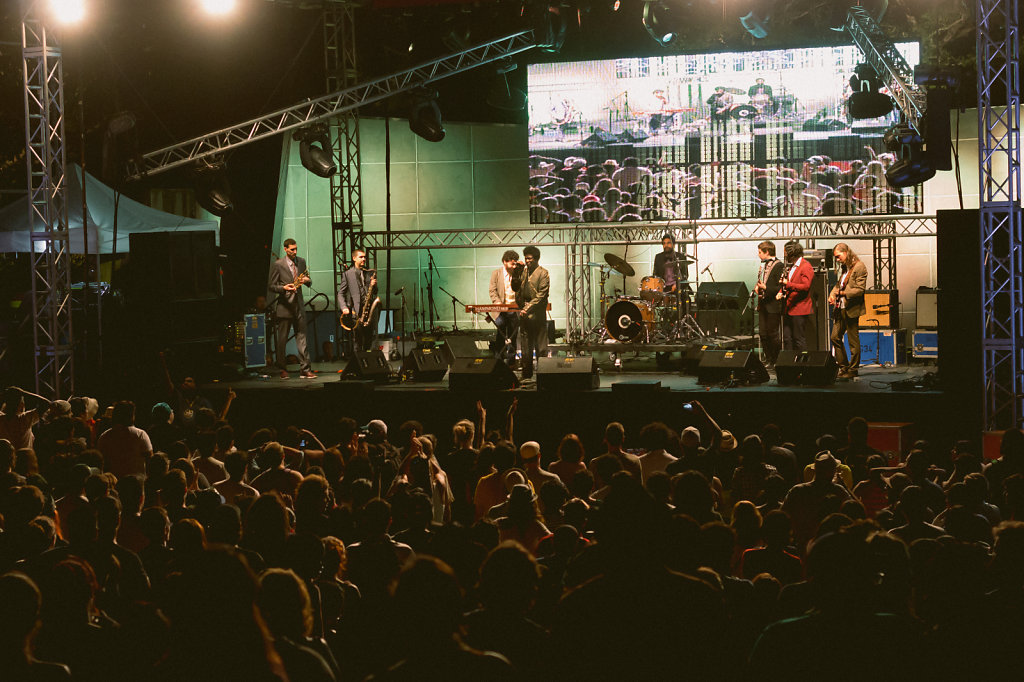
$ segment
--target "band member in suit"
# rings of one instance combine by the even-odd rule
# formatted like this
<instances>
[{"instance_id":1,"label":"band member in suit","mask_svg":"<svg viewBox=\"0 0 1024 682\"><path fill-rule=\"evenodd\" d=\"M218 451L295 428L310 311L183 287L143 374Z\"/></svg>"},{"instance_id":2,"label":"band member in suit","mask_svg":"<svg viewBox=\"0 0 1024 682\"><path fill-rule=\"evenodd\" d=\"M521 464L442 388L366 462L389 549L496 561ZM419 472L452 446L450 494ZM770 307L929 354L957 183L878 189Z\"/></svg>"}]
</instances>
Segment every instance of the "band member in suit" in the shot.
<instances>
[{"instance_id":1,"label":"band member in suit","mask_svg":"<svg viewBox=\"0 0 1024 682\"><path fill-rule=\"evenodd\" d=\"M781 320L782 302L777 298L781 285L782 275L786 268L782 261L776 258L776 247L772 241L765 241L758 244L758 256L761 263L754 292L757 297L757 305L759 324L758 329L767 367L774 366L781 348Z\"/></svg>"},{"instance_id":2,"label":"band member in suit","mask_svg":"<svg viewBox=\"0 0 1024 682\"><path fill-rule=\"evenodd\" d=\"M730 112L733 102L733 98L732 94L727 92L723 86L717 86L711 96L707 99L707 103L710 107L710 117L712 124L723 125L725 121L730 118Z\"/></svg>"},{"instance_id":3,"label":"band member in suit","mask_svg":"<svg viewBox=\"0 0 1024 682\"><path fill-rule=\"evenodd\" d=\"M519 254L513 250L506 250L502 256L502 267L495 269L492 273L489 286L489 295L492 303L502 305L515 305L517 300L513 284L525 265L519 262ZM519 316L517 312L511 311L499 313L491 319L497 328L496 346L497 356L510 365L514 362L518 330Z\"/></svg>"},{"instance_id":4,"label":"band member in suit","mask_svg":"<svg viewBox=\"0 0 1024 682\"><path fill-rule=\"evenodd\" d=\"M304 314L304 300L301 285L311 286L305 259L297 255L297 242L290 238L283 242L285 256L275 261L271 269L268 287L270 292L277 295L275 306L276 326L276 363L282 379L288 379L289 375L286 365L286 346L290 329L294 326L297 355L300 362L300 378L314 378L306 348L306 322Z\"/></svg>"},{"instance_id":5,"label":"band member in suit","mask_svg":"<svg viewBox=\"0 0 1024 682\"><path fill-rule=\"evenodd\" d=\"M546 312L550 287L550 279L548 271L539 265L540 253L536 246L529 245L524 250L524 267L514 286L520 317L520 341L522 368L522 376L525 380L533 376L533 356L535 351L538 358L547 356L547 325Z\"/></svg>"},{"instance_id":6,"label":"band member in suit","mask_svg":"<svg viewBox=\"0 0 1024 682\"><path fill-rule=\"evenodd\" d=\"M655 255L653 266L653 275L662 278L665 282L665 293L674 293L679 280L686 280L688 273L684 253L676 252L674 237L667 232L662 238L663 251Z\"/></svg>"},{"instance_id":7,"label":"band member in suit","mask_svg":"<svg viewBox=\"0 0 1024 682\"><path fill-rule=\"evenodd\" d=\"M864 297L867 281L867 267L850 248L846 243L839 243L834 248L835 259L842 267L840 278L829 294L828 302L833 308L833 323L831 333L831 342L834 349L836 359L841 369L839 378L857 377L860 360L859 317L866 312ZM850 353L848 358L843 342L844 336L848 337Z\"/></svg>"},{"instance_id":8,"label":"band member in suit","mask_svg":"<svg viewBox=\"0 0 1024 682\"><path fill-rule=\"evenodd\" d=\"M765 84L765 78L757 78L755 84L748 88L748 96L752 105L756 107L760 113L771 113L772 109L773 93L772 86Z\"/></svg>"},{"instance_id":9,"label":"band member in suit","mask_svg":"<svg viewBox=\"0 0 1024 682\"><path fill-rule=\"evenodd\" d=\"M367 268L367 255L364 250L358 249L353 251L353 265L344 272L337 295L337 304L342 320L350 328L354 321L363 315L363 305L369 293L369 306L376 304L377 310L372 313L368 323L359 326L352 331L354 351L374 350L378 344L379 299L376 295L377 278L375 272Z\"/></svg>"},{"instance_id":10,"label":"band member in suit","mask_svg":"<svg viewBox=\"0 0 1024 682\"><path fill-rule=\"evenodd\" d=\"M790 241L785 244L784 250L788 269L783 273L782 286L777 296L780 301L784 301L783 332L783 344L786 349L801 351L806 350L805 321L814 312L810 291L813 280L813 268L803 257L803 247L798 241Z\"/></svg>"}]
</instances>

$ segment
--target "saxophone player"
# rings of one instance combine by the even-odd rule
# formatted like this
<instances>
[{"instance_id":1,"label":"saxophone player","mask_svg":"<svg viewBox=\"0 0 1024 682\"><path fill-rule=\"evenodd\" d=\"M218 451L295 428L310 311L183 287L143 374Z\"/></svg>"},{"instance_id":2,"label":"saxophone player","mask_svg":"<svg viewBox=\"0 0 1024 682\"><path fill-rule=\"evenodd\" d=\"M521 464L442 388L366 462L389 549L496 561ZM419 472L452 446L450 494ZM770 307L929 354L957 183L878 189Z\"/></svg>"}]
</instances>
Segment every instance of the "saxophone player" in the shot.
<instances>
[{"instance_id":1,"label":"saxophone player","mask_svg":"<svg viewBox=\"0 0 1024 682\"><path fill-rule=\"evenodd\" d=\"M276 260L271 269L268 289L277 296L274 310L276 321L276 364L282 379L288 379L289 375L286 364L286 346L290 329L294 325L297 356L300 362L300 378L314 378L306 348L306 325L302 285L310 286L311 282L304 258L297 256L297 242L290 238L283 242L285 257Z\"/></svg>"},{"instance_id":2,"label":"saxophone player","mask_svg":"<svg viewBox=\"0 0 1024 682\"><path fill-rule=\"evenodd\" d=\"M345 328L353 328L353 318L359 320L367 313L368 319L357 325L352 329L354 351L374 350L378 344L378 336L377 332L380 301L376 294L377 280L375 271L367 269L367 256L364 250L358 249L353 252L353 266L344 272L337 295L337 305Z\"/></svg>"}]
</instances>

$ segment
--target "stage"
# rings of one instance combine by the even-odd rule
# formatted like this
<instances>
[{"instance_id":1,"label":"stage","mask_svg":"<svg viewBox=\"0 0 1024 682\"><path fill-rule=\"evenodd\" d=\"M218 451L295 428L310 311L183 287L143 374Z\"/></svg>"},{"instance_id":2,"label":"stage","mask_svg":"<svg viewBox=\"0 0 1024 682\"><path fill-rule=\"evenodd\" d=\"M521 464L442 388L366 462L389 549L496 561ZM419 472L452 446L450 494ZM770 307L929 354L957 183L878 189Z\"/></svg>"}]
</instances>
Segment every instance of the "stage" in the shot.
<instances>
[{"instance_id":1,"label":"stage","mask_svg":"<svg viewBox=\"0 0 1024 682\"><path fill-rule=\"evenodd\" d=\"M488 414L488 429L503 428L508 408L516 398L515 435L517 441L536 440L553 448L564 433L578 432L590 453L599 449L604 425L613 420L625 424L631 447L639 447L638 430L651 421L662 421L678 431L689 425L701 426L682 405L698 399L723 427L745 435L772 421L782 426L784 434L802 447L813 448L813 443L799 441L826 432L842 437L849 417L862 416L871 421L914 423L916 437L957 436L956 423L947 418L956 397L935 388L933 364L862 367L859 377L826 386L780 386L773 371L765 384L699 385L696 376L682 373L679 355L670 356L671 370L652 353L618 353L619 367L610 353L594 353L599 370L599 387L594 390L560 390L538 389L535 377L510 390L463 391L449 390L448 379L426 382L396 380L401 362L390 363L397 376L386 382L342 379L344 363L314 363L315 379L300 379L296 370L284 381L277 372L240 374L236 379L206 384L203 389L216 405L229 386L237 395L229 416L238 433L247 433L264 425L282 429L290 424L312 429L329 445L337 419L348 416L363 424L374 418L384 419L393 430L407 419L421 420L427 431L437 434L444 448L455 420L474 417L476 401L480 399Z\"/></svg>"}]
</instances>

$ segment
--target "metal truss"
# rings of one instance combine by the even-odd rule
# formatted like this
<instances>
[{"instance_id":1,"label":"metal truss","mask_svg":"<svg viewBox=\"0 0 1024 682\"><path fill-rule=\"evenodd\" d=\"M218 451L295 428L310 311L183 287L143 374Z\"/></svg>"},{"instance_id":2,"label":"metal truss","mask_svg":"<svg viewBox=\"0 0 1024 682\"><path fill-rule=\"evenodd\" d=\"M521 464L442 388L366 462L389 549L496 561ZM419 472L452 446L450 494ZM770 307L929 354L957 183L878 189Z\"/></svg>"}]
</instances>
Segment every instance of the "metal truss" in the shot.
<instances>
[{"instance_id":1,"label":"metal truss","mask_svg":"<svg viewBox=\"0 0 1024 682\"><path fill-rule=\"evenodd\" d=\"M337 92L256 118L243 123L148 153L128 164L126 178L136 179L168 170L246 144L330 118L359 107L511 56L535 47L532 29L505 36L366 83L345 87ZM324 8L327 12L336 13L336 9Z\"/></svg>"},{"instance_id":2,"label":"metal truss","mask_svg":"<svg viewBox=\"0 0 1024 682\"><path fill-rule=\"evenodd\" d=\"M330 178L330 189L334 291L339 291L350 253L358 245L362 231L361 170L358 109L353 108L340 113L333 119L331 140L333 156L339 171ZM323 10L326 85L329 92L354 88L358 80L355 33L355 7L351 2L326 0ZM335 339L341 343L341 330L337 316L335 322Z\"/></svg>"},{"instance_id":3,"label":"metal truss","mask_svg":"<svg viewBox=\"0 0 1024 682\"><path fill-rule=\"evenodd\" d=\"M588 264L592 262L591 255L591 246L588 242L585 227L577 226L573 240L565 245L566 283L566 339L569 344L580 344L593 325L592 318L592 284L591 275L592 269Z\"/></svg>"},{"instance_id":4,"label":"metal truss","mask_svg":"<svg viewBox=\"0 0 1024 682\"><path fill-rule=\"evenodd\" d=\"M852 6L849 11L845 28L858 48L864 53L865 60L882 78L890 95L906 118L908 124L918 131L923 131L922 122L926 109L926 93L916 86L912 69L879 25L862 6Z\"/></svg>"},{"instance_id":5,"label":"metal truss","mask_svg":"<svg viewBox=\"0 0 1024 682\"><path fill-rule=\"evenodd\" d=\"M363 246L370 250L400 250L536 245L563 246L581 243L600 245L659 243L665 232L674 233L677 243L687 243L792 239L858 239L936 236L935 216L901 216L852 217L767 219L759 221L703 221L683 224L673 223L639 223L541 224L501 229L465 230L394 231L389 238L385 231L364 231Z\"/></svg>"},{"instance_id":6,"label":"metal truss","mask_svg":"<svg viewBox=\"0 0 1024 682\"><path fill-rule=\"evenodd\" d=\"M982 362L984 394L984 424L989 430L1019 426L1023 415L1024 382L1022 376L1024 365L1024 275L1021 203L1020 90L1020 33L1018 0L977 0L977 43L981 266L982 344ZM999 107L1004 92L1006 108Z\"/></svg>"},{"instance_id":7,"label":"metal truss","mask_svg":"<svg viewBox=\"0 0 1024 682\"><path fill-rule=\"evenodd\" d=\"M29 194L29 216L31 228L32 304L36 391L49 397L62 398L72 395L74 390L74 367L67 202L62 54L57 37L34 14L32 0L25 0L22 27L22 49L26 146L26 163Z\"/></svg>"}]
</instances>

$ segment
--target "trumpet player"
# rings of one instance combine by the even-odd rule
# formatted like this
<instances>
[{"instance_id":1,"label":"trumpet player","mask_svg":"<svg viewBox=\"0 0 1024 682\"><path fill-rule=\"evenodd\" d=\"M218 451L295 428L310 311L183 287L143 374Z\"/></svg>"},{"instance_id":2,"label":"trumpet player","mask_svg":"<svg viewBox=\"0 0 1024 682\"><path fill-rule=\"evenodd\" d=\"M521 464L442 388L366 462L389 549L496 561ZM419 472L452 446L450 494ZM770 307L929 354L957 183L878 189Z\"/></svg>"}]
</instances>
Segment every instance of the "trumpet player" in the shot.
<instances>
[{"instance_id":1,"label":"trumpet player","mask_svg":"<svg viewBox=\"0 0 1024 682\"><path fill-rule=\"evenodd\" d=\"M367 268L367 256L364 250L358 249L353 252L353 266L344 272L337 295L337 303L344 327L352 329L354 350L357 352L376 349L379 337L377 332L380 302L377 296L377 283L376 272ZM368 313L368 318L355 325L353 318L360 320L364 313Z\"/></svg>"},{"instance_id":2,"label":"trumpet player","mask_svg":"<svg viewBox=\"0 0 1024 682\"><path fill-rule=\"evenodd\" d=\"M271 293L276 294L275 312L276 324L276 364L282 379L289 379L289 374L286 364L286 346L290 329L294 326L297 355L300 365L300 378L314 378L306 348L306 322L304 314L304 300L301 286L311 286L305 259L297 255L297 242L290 238L283 242L285 256L276 260L271 269L268 287Z\"/></svg>"}]
</instances>

